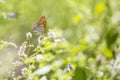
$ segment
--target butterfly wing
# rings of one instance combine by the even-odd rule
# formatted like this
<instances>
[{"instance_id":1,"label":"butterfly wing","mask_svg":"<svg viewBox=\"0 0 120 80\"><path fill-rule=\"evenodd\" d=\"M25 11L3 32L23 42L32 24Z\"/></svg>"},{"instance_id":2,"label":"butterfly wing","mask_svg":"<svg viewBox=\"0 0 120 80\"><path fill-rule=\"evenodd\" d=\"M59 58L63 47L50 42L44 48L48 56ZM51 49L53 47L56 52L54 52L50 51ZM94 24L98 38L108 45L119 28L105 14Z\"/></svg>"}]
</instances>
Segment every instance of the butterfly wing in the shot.
<instances>
[{"instance_id":1,"label":"butterfly wing","mask_svg":"<svg viewBox=\"0 0 120 80\"><path fill-rule=\"evenodd\" d=\"M46 32L46 21L45 16L42 16L39 21L34 24L32 28L33 32L36 34L42 34Z\"/></svg>"},{"instance_id":2,"label":"butterfly wing","mask_svg":"<svg viewBox=\"0 0 120 80\"><path fill-rule=\"evenodd\" d=\"M46 31L46 20L45 16L42 16L40 19L40 23L41 21L44 26L44 34Z\"/></svg>"}]
</instances>

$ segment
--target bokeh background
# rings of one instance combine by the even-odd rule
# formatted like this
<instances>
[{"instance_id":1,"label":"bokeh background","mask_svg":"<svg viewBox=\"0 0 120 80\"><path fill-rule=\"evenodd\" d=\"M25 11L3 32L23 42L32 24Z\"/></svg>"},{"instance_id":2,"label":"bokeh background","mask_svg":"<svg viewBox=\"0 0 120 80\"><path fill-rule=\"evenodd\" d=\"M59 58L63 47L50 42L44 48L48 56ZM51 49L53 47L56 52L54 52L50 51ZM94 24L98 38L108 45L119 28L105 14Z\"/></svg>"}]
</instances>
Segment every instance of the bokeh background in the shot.
<instances>
[{"instance_id":1,"label":"bokeh background","mask_svg":"<svg viewBox=\"0 0 120 80\"><path fill-rule=\"evenodd\" d=\"M1 0L0 3L0 38L4 40L7 40L12 41L19 44L23 41L24 41L26 32L32 32L31 26L42 16L46 16L47 20L47 29L57 29L55 30L57 33L57 30L62 32L62 33L68 41L75 43L81 39L81 37L85 37L83 36L91 33L92 32L96 32L92 34L98 37L100 36L96 34L101 34L104 29L106 33L106 26L107 28L109 24L110 25L109 28L112 27L117 27L119 23L119 11L120 1L118 0L88 0L90 1L84 0L74 0L76 1L70 0L57 0L59 1L53 0L50 1L46 0L19 0L21 1L15 0ZM109 22L109 23L107 26L106 23Z\"/></svg>"},{"instance_id":2,"label":"bokeh background","mask_svg":"<svg viewBox=\"0 0 120 80\"><path fill-rule=\"evenodd\" d=\"M61 36L65 38L69 43L71 45L71 49L74 51L70 53L75 53L82 51L86 55L80 55L83 57L83 61L82 59L80 60L84 62L84 58L84 57L88 57L85 60L85 61L89 60L88 64L90 61L93 66L99 64L97 61L101 60L101 65L102 69L104 65L111 60L116 59L116 58L119 54L120 36L119 37L120 27L120 0L0 0L0 40L11 42L15 43L18 47L19 46L26 40L26 33L29 32L33 33L32 30L32 26L41 16L45 16L47 19L47 32L49 29L61 34L63 34ZM16 54L17 50L12 48L8 48L0 52L2 62L0 62L1 64L5 62L9 62L5 64L1 67L5 67L9 65L8 63L13 60L12 59L8 61L4 57L6 54L9 58L11 55L11 53ZM110 80L115 79L117 80L116 76L118 76L119 72L110 79ZM117 56L113 53L117 52ZM106 75L104 75L108 77L111 75ZM10 45L14 45L15 46L14 44L10 43ZM2 46L0 46L0 49L2 49ZM102 60L106 60L106 63ZM82 62L83 66L86 66ZM112 75L114 73L109 73ZM92 55L92 59L90 58ZM103 78L99 79L102 80ZM71 56L75 56L75 54L74 55ZM103 71L105 71L104 68ZM33 37L35 36L34 34ZM93 63L96 62L95 64ZM117 68L118 70L118 65ZM1 70L4 68L0 69ZM89 78L90 80L90 75ZM117 47L117 51L116 50Z\"/></svg>"}]
</instances>

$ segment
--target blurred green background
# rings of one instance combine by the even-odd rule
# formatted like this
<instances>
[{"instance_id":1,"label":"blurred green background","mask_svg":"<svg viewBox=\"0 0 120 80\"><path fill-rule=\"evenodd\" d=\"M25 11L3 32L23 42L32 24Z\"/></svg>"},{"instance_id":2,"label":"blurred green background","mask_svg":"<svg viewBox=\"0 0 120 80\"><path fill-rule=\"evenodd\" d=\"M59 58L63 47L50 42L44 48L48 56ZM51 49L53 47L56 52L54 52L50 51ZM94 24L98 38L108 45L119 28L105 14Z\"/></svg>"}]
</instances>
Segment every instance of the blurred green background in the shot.
<instances>
[{"instance_id":1,"label":"blurred green background","mask_svg":"<svg viewBox=\"0 0 120 80\"><path fill-rule=\"evenodd\" d=\"M19 44L24 41L25 37L25 34L28 32L32 32L31 26L43 15L46 16L47 20L47 29L55 29L56 32L62 32L63 36L68 39L67 40L72 42L75 43L81 39L83 37L85 37L85 35L88 35L88 38L91 33L92 33L94 38L99 38L101 33L102 33L103 29L106 31L107 30L106 27L117 27L119 23L119 20L117 16L119 16L119 12L120 8L119 9L120 3L120 1L118 0L88 0L90 1L86 0L1 0L0 3L0 39L11 41L12 41ZM110 24L106 25L108 21L108 23Z\"/></svg>"},{"instance_id":2,"label":"blurred green background","mask_svg":"<svg viewBox=\"0 0 120 80\"><path fill-rule=\"evenodd\" d=\"M26 33L28 32L32 32L32 26L41 16L45 16L47 19L47 30L51 29L52 30L59 34L59 33L63 35L59 36L59 37L63 37L68 41L69 45L67 48L65 47L70 55L65 56L66 60L65 61L71 62L75 65L85 68L86 72L88 69L89 73L88 76L88 80L103 80L103 78L110 80L114 79L115 80L119 79L119 72L116 72L116 65L118 68L115 62L114 70L112 64L109 64L111 60L117 60L117 56L119 55L120 51L120 30L120 0L0 0L0 40L9 41L14 43L18 46L22 44L26 39ZM4 59L3 59L6 54L3 54L7 52L7 55L10 58L11 54L8 55L8 53L17 53L17 50L12 50L8 48L6 51L1 52L2 56L0 56L1 60L6 60L2 63L7 62L6 58ZM96 78L96 74L100 71L103 71L104 75L102 78ZM0 50L1 50L6 43L2 42L0 42ZM64 60L64 55L62 55L62 57L58 55L51 55L53 56L57 56L62 60ZM84 72L81 68L80 70L82 74L84 77ZM4 64L3 67L7 65L8 66L9 64ZM15 44L9 43L10 45L14 45ZM76 74L78 74L77 71L77 67L76 70ZM111 68L112 70L113 68L113 72L111 72ZM57 50L54 51L57 53ZM73 57L73 60L70 58ZM35 35L32 36L35 37ZM119 62L117 64L119 64L120 60ZM11 61L12 63L12 58Z\"/></svg>"}]
</instances>

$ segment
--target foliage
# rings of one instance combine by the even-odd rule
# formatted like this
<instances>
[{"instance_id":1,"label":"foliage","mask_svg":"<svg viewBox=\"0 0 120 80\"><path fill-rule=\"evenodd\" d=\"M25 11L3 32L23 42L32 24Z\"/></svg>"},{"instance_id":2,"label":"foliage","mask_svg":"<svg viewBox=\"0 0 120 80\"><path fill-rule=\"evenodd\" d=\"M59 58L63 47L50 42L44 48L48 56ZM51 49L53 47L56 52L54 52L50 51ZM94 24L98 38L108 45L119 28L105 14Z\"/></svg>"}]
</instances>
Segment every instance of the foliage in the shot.
<instances>
[{"instance_id":1,"label":"foliage","mask_svg":"<svg viewBox=\"0 0 120 80\"><path fill-rule=\"evenodd\" d=\"M120 67L120 46L119 48L120 43L119 26L120 18L119 20L120 13L119 8L120 4L120 0L91 0L87 1L83 0L46 0L19 0L21 1L13 0L0 0L0 39L0 80L29 80L119 80L120 78L120 71L119 73ZM47 33L43 35L33 35L30 27L41 14L47 17ZM26 38L24 37L26 33Z\"/></svg>"},{"instance_id":2,"label":"foliage","mask_svg":"<svg viewBox=\"0 0 120 80\"><path fill-rule=\"evenodd\" d=\"M100 79L98 80L107 79L119 79L119 72L116 72L116 69L120 70L119 69L119 56L115 57L117 59L114 59L112 54L116 54L110 51L110 49L105 47L101 48L101 46L98 48L94 48L97 46L89 45L91 44L85 41L86 40L81 40L78 46L73 47L71 44L66 41L63 37L59 38L57 38L56 33L52 31L50 31L49 30L48 35L44 35L38 36L37 40L36 41L37 45L33 45L36 43L32 42L32 39L35 39L29 31L26 35L27 38L19 48L18 53L18 57L16 61L12 62L11 67L12 67L9 72L10 73L8 78L7 79L29 80L33 79L34 80L70 80L93 80ZM3 46L6 44L7 45L11 44L11 42L5 42L1 41L1 47L7 48ZM13 42L12 45L13 47Z\"/></svg>"}]
</instances>

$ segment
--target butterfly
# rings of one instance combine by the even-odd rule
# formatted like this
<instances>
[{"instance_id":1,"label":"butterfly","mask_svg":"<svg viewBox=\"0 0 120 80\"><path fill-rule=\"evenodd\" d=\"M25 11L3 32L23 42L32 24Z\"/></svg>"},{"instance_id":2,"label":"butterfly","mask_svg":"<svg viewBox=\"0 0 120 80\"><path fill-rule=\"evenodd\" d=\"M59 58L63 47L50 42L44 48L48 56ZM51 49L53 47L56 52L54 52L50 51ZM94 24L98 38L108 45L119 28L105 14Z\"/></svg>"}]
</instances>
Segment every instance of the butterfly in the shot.
<instances>
[{"instance_id":1,"label":"butterfly","mask_svg":"<svg viewBox=\"0 0 120 80\"><path fill-rule=\"evenodd\" d=\"M32 29L35 35L40 35L46 33L46 20L45 16L41 16L41 17L32 27Z\"/></svg>"}]
</instances>

